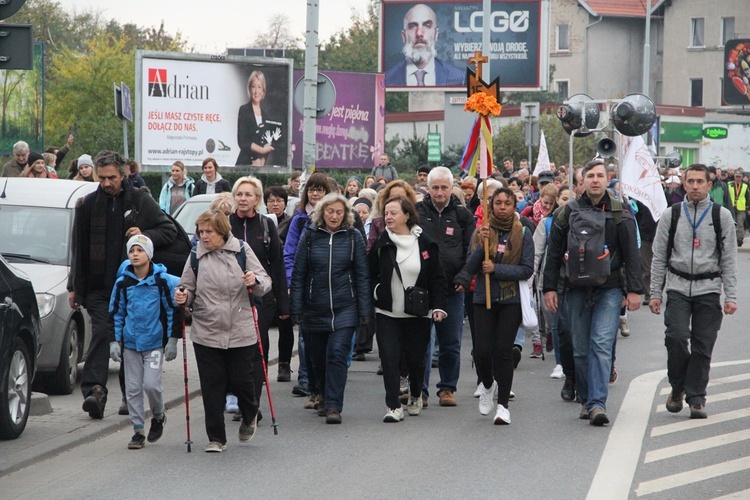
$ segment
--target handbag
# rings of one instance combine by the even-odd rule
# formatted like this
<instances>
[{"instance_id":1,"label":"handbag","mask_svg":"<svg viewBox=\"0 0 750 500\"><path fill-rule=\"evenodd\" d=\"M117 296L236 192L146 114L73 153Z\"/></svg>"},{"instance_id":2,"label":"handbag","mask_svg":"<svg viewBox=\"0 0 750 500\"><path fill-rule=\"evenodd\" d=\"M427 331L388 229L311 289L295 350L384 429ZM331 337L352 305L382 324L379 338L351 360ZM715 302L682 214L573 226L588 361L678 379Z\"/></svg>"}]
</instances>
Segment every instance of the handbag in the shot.
<instances>
[{"instance_id":1,"label":"handbag","mask_svg":"<svg viewBox=\"0 0 750 500\"><path fill-rule=\"evenodd\" d=\"M420 317L424 317L428 315L430 310L429 299L429 291L423 288L416 286L411 286L404 289L404 312L409 315ZM395 267L397 274L403 285L403 279L398 264L395 262Z\"/></svg>"},{"instance_id":2,"label":"handbag","mask_svg":"<svg viewBox=\"0 0 750 500\"><path fill-rule=\"evenodd\" d=\"M522 327L525 329L530 329L538 326L538 319L532 304L531 289L531 285L528 280L520 280L518 283L519 287L520 299L522 311Z\"/></svg>"}]
</instances>

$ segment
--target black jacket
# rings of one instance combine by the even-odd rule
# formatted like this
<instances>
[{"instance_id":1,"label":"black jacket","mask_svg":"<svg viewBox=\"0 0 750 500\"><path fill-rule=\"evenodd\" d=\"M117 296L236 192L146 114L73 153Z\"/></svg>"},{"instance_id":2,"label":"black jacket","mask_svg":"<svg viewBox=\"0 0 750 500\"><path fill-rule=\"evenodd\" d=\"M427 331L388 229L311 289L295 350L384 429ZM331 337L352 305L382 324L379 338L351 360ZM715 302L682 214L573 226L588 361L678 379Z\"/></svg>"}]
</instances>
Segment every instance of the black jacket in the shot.
<instances>
[{"instance_id":1,"label":"black jacket","mask_svg":"<svg viewBox=\"0 0 750 500\"><path fill-rule=\"evenodd\" d=\"M393 275L395 271L397 248L390 238L388 232L384 231L370 249L369 256L369 268L372 290L377 292L377 299L375 299L375 306L383 310L392 311L392 299L391 284ZM421 267L415 286L428 290L431 309L447 310L447 301L448 285L442 269L438 244L423 232L417 239L419 247Z\"/></svg>"},{"instance_id":2,"label":"black jacket","mask_svg":"<svg viewBox=\"0 0 750 500\"><path fill-rule=\"evenodd\" d=\"M291 280L291 314L301 316L301 324L304 331L317 332L330 332L344 328L357 327L361 317L372 317L374 314L365 244L360 232L352 227L344 227L332 234L314 224L309 224L303 230L296 249Z\"/></svg>"},{"instance_id":3,"label":"black jacket","mask_svg":"<svg viewBox=\"0 0 750 500\"><path fill-rule=\"evenodd\" d=\"M447 283L452 283L455 276L464 265L475 226L475 220L472 214L461 204L456 196L452 194L450 200L441 213L432 203L430 195L425 195L422 201L416 203L416 209L419 215L419 226L423 229L424 233L436 241L440 248L440 260Z\"/></svg>"},{"instance_id":4,"label":"black jacket","mask_svg":"<svg viewBox=\"0 0 750 500\"><path fill-rule=\"evenodd\" d=\"M611 253L611 272L606 282L600 288L612 288L621 287L629 293L643 294L641 262L635 224L630 216L624 216L618 225L614 219L607 218L605 226L605 242ZM548 246L543 282L543 292L557 291L558 285L559 270L563 264L564 255L567 250L567 243L569 227L569 220L572 209L569 204L561 208L565 222L560 225L560 217L556 216L549 235ZM604 206L604 211L611 211L611 200L608 190L597 206ZM585 209L592 207L589 197L585 192L579 201L580 208ZM624 270L625 283L620 270ZM627 211L627 207L623 205L623 211Z\"/></svg>"},{"instance_id":5,"label":"black jacket","mask_svg":"<svg viewBox=\"0 0 750 500\"><path fill-rule=\"evenodd\" d=\"M233 190L230 184L226 179L222 178L217 183L215 189L215 193L230 192ZM193 195L206 194L207 184L203 179L199 179L195 184Z\"/></svg>"}]
</instances>

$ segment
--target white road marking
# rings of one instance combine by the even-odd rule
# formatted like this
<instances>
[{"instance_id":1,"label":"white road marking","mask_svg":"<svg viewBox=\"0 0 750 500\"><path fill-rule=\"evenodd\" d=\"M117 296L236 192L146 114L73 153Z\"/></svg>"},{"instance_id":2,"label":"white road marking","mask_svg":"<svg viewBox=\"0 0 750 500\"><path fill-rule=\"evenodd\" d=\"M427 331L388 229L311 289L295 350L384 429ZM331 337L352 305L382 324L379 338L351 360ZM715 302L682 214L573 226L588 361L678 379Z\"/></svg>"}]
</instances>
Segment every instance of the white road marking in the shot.
<instances>
[{"instance_id":1,"label":"white road marking","mask_svg":"<svg viewBox=\"0 0 750 500\"><path fill-rule=\"evenodd\" d=\"M734 444L741 441L750 439L750 429L720 435L654 450L646 453L644 463L649 463L695 452L726 445Z\"/></svg>"},{"instance_id":2,"label":"white road marking","mask_svg":"<svg viewBox=\"0 0 750 500\"><path fill-rule=\"evenodd\" d=\"M655 493L682 486L702 481L745 470L750 468L750 457L744 457L739 459L724 462L672 475L640 483L635 493L639 496Z\"/></svg>"},{"instance_id":3,"label":"white road marking","mask_svg":"<svg viewBox=\"0 0 750 500\"><path fill-rule=\"evenodd\" d=\"M750 380L750 373L745 373L747 374L742 374L720 378L713 380L709 381L708 388L714 387L720 385L731 383L741 382L745 381ZM660 389L660 395L665 396L669 394L671 390L670 386ZM714 367L719 365L711 365Z\"/></svg>"},{"instance_id":4,"label":"white road marking","mask_svg":"<svg viewBox=\"0 0 750 500\"><path fill-rule=\"evenodd\" d=\"M652 428L651 437L655 437L681 431L690 430L746 417L750 417L750 408L743 408L737 410L716 414L709 415L708 419L687 419L676 423L663 425Z\"/></svg>"},{"instance_id":5,"label":"white road marking","mask_svg":"<svg viewBox=\"0 0 750 500\"><path fill-rule=\"evenodd\" d=\"M750 498L750 489L748 489L743 491L731 493L725 496L719 497L714 498L713 500L745 500Z\"/></svg>"}]
</instances>

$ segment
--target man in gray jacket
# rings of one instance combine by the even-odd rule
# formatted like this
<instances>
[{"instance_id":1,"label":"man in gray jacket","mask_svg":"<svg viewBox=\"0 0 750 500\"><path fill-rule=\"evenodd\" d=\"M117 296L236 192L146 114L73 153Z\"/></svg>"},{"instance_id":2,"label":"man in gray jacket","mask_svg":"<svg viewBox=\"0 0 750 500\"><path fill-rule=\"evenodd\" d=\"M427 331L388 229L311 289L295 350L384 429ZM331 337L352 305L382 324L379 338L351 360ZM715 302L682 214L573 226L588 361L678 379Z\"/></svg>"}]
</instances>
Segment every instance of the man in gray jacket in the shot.
<instances>
[{"instance_id":1,"label":"man in gray jacket","mask_svg":"<svg viewBox=\"0 0 750 500\"><path fill-rule=\"evenodd\" d=\"M731 315L737 310L737 245L732 214L727 208L720 207L721 241L717 242L717 234L713 224L713 203L708 194L711 187L709 171L705 165L695 164L686 169L683 181L687 194L683 202L670 207L662 214L653 245L650 310L655 314L661 314L662 287L666 278L664 289L668 299L665 310L666 344L668 356L668 377L672 390L666 402L666 409L674 414L682 410L684 397L690 407L690 418L708 418L705 410L706 394L712 352L722 320L722 309L720 303L722 288L725 294L723 312ZM669 236L673 210L681 211L672 240Z\"/></svg>"}]
</instances>

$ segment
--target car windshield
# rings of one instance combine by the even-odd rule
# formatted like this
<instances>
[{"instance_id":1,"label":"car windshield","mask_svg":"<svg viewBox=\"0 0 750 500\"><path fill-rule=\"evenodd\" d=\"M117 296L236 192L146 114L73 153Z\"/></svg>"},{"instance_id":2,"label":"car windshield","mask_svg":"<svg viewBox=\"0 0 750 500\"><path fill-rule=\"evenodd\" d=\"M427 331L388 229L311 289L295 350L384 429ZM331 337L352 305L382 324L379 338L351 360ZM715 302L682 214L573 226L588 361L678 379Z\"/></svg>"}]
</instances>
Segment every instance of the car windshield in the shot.
<instances>
[{"instance_id":1,"label":"car windshield","mask_svg":"<svg viewBox=\"0 0 750 500\"><path fill-rule=\"evenodd\" d=\"M3 229L0 241L0 253L11 262L25 261L51 263L57 265L68 265L71 230L72 211L64 208L46 208L22 206L1 206L0 211L0 225Z\"/></svg>"},{"instance_id":2,"label":"car windshield","mask_svg":"<svg viewBox=\"0 0 750 500\"><path fill-rule=\"evenodd\" d=\"M209 210L212 200L207 200L205 201L187 202L180 207L179 212L175 215L175 219L183 228L188 235L191 236L195 233L195 222L200 215L206 211Z\"/></svg>"}]
</instances>

